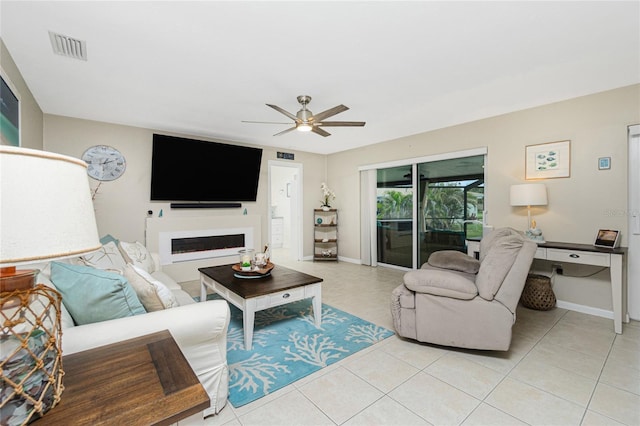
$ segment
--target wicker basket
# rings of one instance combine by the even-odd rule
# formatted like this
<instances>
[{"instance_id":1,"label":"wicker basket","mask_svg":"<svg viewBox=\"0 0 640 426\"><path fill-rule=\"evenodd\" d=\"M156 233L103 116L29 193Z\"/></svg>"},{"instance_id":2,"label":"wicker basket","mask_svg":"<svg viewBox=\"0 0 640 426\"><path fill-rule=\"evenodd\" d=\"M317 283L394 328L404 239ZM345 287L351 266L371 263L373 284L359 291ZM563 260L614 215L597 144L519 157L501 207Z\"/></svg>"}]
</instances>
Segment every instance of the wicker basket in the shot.
<instances>
[{"instance_id":1,"label":"wicker basket","mask_svg":"<svg viewBox=\"0 0 640 426\"><path fill-rule=\"evenodd\" d=\"M551 281L549 277L543 275L529 274L524 287L520 300L523 306L533 309L546 311L554 308L556 304L556 298L551 286Z\"/></svg>"}]
</instances>

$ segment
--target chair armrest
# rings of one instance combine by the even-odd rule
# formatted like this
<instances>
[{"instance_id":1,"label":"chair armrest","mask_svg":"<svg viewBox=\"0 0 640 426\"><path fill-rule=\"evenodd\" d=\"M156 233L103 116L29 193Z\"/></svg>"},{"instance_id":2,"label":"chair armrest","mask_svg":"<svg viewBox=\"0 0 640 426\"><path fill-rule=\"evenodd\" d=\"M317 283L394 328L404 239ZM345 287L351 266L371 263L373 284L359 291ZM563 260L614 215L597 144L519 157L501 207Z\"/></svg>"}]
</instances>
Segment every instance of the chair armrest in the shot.
<instances>
[{"instance_id":1,"label":"chair armrest","mask_svg":"<svg viewBox=\"0 0 640 426\"><path fill-rule=\"evenodd\" d=\"M477 296L478 292L475 284L469 279L456 273L444 270L434 269L420 269L408 272L404 276L404 285L409 289L418 293L424 293L466 300L470 300Z\"/></svg>"}]
</instances>

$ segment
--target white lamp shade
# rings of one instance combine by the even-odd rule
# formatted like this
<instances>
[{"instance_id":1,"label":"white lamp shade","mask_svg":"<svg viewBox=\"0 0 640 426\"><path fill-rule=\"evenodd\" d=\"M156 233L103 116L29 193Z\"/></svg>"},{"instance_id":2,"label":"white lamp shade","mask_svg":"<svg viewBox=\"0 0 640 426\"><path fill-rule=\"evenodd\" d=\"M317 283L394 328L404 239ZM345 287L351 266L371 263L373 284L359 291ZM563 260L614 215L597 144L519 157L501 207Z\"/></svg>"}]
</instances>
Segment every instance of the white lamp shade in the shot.
<instances>
[{"instance_id":1,"label":"white lamp shade","mask_svg":"<svg viewBox=\"0 0 640 426\"><path fill-rule=\"evenodd\" d=\"M511 206L523 206L546 205L548 204L546 186L540 183L541 184L524 184L512 185L510 188L510 202Z\"/></svg>"},{"instance_id":2,"label":"white lamp shade","mask_svg":"<svg viewBox=\"0 0 640 426\"><path fill-rule=\"evenodd\" d=\"M87 165L81 160L68 156L37 150L7 146L0 146L0 267L13 266L80 255L100 249L100 245L91 195L86 171Z\"/></svg>"}]
</instances>

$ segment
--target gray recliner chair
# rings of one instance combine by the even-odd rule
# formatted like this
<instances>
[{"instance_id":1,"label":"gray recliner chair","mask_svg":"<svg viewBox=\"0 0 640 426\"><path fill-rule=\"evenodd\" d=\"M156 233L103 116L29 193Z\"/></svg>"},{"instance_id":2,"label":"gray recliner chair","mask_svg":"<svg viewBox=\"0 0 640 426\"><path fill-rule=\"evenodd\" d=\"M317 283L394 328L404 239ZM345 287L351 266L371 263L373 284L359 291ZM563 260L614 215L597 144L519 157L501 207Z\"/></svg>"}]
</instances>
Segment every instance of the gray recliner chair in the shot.
<instances>
[{"instance_id":1,"label":"gray recliner chair","mask_svg":"<svg viewBox=\"0 0 640 426\"><path fill-rule=\"evenodd\" d=\"M510 347L513 325L516 319L516 309L532 262L538 245L527 238L521 233L511 228L498 228L481 239L479 261L461 252L447 250L433 253L421 268L406 273L402 284L392 292L391 311L397 335L418 341L463 348L506 351Z\"/></svg>"}]
</instances>

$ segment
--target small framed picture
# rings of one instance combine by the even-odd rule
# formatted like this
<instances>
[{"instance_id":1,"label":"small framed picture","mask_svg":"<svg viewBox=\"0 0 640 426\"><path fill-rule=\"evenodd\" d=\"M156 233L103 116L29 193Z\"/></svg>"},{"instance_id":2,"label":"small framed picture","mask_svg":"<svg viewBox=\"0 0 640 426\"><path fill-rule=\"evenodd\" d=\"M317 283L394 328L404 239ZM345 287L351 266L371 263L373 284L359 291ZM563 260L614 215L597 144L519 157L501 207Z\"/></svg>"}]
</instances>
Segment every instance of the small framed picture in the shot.
<instances>
[{"instance_id":1,"label":"small framed picture","mask_svg":"<svg viewBox=\"0 0 640 426\"><path fill-rule=\"evenodd\" d=\"M566 178L570 177L570 140L554 142L526 146L525 151L526 158L525 163L525 180L537 179L558 178Z\"/></svg>"},{"instance_id":2,"label":"small framed picture","mask_svg":"<svg viewBox=\"0 0 640 426\"><path fill-rule=\"evenodd\" d=\"M616 248L619 243L620 232L617 230L603 229L599 229L595 239L594 246L600 247L611 248Z\"/></svg>"},{"instance_id":3,"label":"small framed picture","mask_svg":"<svg viewBox=\"0 0 640 426\"><path fill-rule=\"evenodd\" d=\"M600 157L598 160L598 169L601 170L607 170L611 168L611 158L609 157Z\"/></svg>"}]
</instances>

